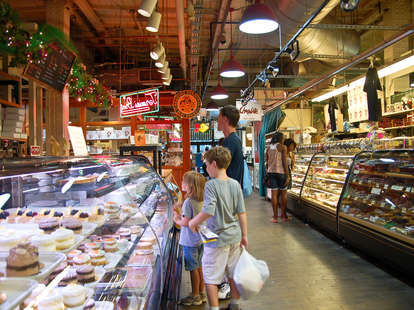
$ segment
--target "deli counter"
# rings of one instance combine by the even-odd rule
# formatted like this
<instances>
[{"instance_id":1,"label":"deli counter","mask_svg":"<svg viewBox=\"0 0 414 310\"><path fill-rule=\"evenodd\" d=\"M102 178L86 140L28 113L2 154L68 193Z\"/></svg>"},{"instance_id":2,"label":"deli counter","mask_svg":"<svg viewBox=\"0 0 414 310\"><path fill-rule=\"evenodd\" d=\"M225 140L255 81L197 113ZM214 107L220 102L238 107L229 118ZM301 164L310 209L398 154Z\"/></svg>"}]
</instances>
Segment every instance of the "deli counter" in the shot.
<instances>
[{"instance_id":1,"label":"deli counter","mask_svg":"<svg viewBox=\"0 0 414 310\"><path fill-rule=\"evenodd\" d=\"M56 158L4 163L0 176L0 202L2 210L0 214L0 258L2 262L0 284L0 293L7 297L3 309L11 309L20 304L28 309L52 309L56 306L68 308L141 309L167 309L172 301L177 300L181 276L181 264L178 243L178 232L172 221L173 198L169 189L145 157L141 156L125 157L79 158Z\"/></svg>"}]
</instances>

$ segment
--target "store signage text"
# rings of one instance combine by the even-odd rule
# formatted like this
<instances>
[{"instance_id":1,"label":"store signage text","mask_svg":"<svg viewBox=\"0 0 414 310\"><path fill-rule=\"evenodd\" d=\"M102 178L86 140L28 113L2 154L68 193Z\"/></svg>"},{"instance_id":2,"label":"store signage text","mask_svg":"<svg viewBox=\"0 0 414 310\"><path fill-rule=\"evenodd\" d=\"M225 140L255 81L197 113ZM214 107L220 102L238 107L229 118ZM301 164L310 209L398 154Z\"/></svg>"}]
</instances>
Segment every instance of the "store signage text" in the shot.
<instances>
[{"instance_id":1,"label":"store signage text","mask_svg":"<svg viewBox=\"0 0 414 310\"><path fill-rule=\"evenodd\" d=\"M261 121L262 115L263 115L263 111L260 103L253 99L246 103L242 103L241 100L237 100L236 103L236 107L239 109L240 113L240 120L253 121Z\"/></svg>"},{"instance_id":2,"label":"store signage text","mask_svg":"<svg viewBox=\"0 0 414 310\"><path fill-rule=\"evenodd\" d=\"M151 89L149 90L145 90L132 93L125 94L120 96L120 117L122 118L134 116L144 114L151 113L159 111L159 93L158 89Z\"/></svg>"}]
</instances>

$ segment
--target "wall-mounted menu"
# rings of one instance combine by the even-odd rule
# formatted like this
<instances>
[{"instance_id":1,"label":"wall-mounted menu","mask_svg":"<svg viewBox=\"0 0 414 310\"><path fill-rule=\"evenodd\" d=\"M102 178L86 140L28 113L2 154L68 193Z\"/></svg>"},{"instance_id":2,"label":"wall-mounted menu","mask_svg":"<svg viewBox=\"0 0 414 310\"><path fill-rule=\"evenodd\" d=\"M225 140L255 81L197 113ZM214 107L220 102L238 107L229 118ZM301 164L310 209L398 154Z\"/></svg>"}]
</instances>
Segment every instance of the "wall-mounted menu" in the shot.
<instances>
[{"instance_id":1,"label":"wall-mounted menu","mask_svg":"<svg viewBox=\"0 0 414 310\"><path fill-rule=\"evenodd\" d=\"M54 41L49 44L47 52L47 57L38 62L27 65L25 72L25 75L33 78L50 86L58 91L62 91L66 83L73 65L77 56L61 44L56 41Z\"/></svg>"}]
</instances>

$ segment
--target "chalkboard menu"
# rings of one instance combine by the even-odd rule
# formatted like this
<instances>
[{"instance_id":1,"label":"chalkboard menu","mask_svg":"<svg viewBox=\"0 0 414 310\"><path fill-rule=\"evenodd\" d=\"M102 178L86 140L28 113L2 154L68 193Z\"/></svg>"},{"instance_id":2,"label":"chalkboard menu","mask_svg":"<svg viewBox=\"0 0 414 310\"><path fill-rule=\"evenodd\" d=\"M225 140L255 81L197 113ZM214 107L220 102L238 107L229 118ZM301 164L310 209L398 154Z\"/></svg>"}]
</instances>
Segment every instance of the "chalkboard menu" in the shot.
<instances>
[{"instance_id":1,"label":"chalkboard menu","mask_svg":"<svg viewBox=\"0 0 414 310\"><path fill-rule=\"evenodd\" d=\"M59 91L63 90L69 76L72 67L76 58L75 54L56 41L54 41L49 44L47 57L39 62L26 65L25 75L33 78L50 86Z\"/></svg>"}]
</instances>

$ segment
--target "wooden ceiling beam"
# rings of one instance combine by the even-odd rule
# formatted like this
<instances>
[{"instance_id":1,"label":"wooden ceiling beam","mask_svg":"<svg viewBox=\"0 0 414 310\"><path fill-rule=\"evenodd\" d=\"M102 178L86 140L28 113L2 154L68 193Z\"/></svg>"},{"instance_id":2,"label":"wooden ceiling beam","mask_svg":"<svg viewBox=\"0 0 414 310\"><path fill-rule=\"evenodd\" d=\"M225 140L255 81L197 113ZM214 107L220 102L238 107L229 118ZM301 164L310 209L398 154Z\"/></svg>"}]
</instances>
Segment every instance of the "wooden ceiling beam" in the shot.
<instances>
[{"instance_id":1,"label":"wooden ceiling beam","mask_svg":"<svg viewBox=\"0 0 414 310\"><path fill-rule=\"evenodd\" d=\"M94 10L90 5L87 0L73 0L73 1L78 7L95 29L99 32L105 32L105 26L103 22L100 17L98 17Z\"/></svg>"}]
</instances>

